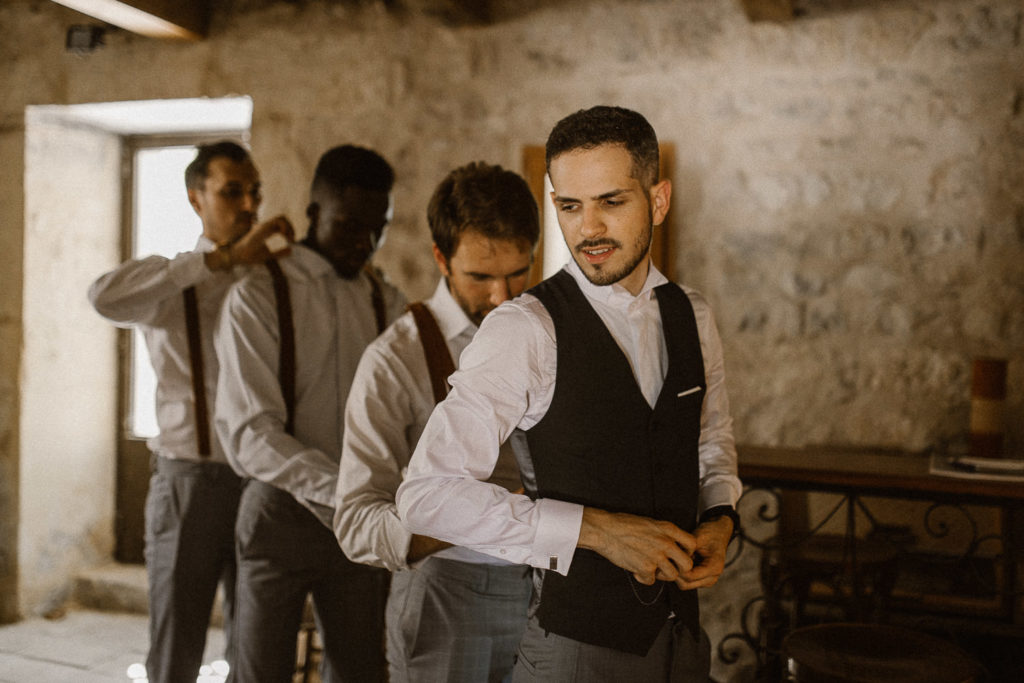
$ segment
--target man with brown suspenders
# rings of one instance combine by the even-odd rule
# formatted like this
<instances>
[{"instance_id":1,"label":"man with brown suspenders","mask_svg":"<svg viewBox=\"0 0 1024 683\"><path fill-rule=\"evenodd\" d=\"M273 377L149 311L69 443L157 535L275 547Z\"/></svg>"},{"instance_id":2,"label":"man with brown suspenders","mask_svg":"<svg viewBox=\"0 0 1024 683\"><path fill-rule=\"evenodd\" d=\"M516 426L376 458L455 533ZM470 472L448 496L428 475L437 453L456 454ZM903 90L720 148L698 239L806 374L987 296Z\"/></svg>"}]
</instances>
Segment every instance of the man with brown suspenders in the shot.
<instances>
[{"instance_id":1,"label":"man with brown suspenders","mask_svg":"<svg viewBox=\"0 0 1024 683\"><path fill-rule=\"evenodd\" d=\"M218 581L224 579L224 612L228 662L232 663L234 584L234 526L241 482L229 467L219 440L211 436L211 417L218 367L212 341L215 320L226 292L243 270L232 266L263 263L270 255L264 240L277 232L291 238L292 226L281 216L257 226L255 217L261 200L259 175L246 149L231 141L201 145L184 175L188 198L202 222L202 233L194 250L169 259L155 255L128 261L91 284L88 298L99 313L119 327L138 327L143 333L157 379L156 410L159 434L147 443L153 452L153 469L145 509L146 542L145 551L149 587L150 647L146 665L149 680L155 683L195 681L200 668L211 611Z\"/></svg>"},{"instance_id":2,"label":"man with brown suspenders","mask_svg":"<svg viewBox=\"0 0 1024 683\"><path fill-rule=\"evenodd\" d=\"M516 174L496 166L474 163L454 170L438 185L428 209L434 256L443 277L430 300L417 304L365 350L346 407L344 445L338 485L335 531L346 554L355 561L386 567L393 572L387 611L387 649L390 681L500 681L511 671L515 650L525 626L530 589L529 568L408 532L398 519L393 498L420 434L434 406L447 392L446 380L483 319L492 309L525 290L539 227L537 206L524 180ZM493 472L480 472L480 476L514 491L522 486L510 445L505 443Z\"/></svg>"},{"instance_id":3,"label":"man with brown suspenders","mask_svg":"<svg viewBox=\"0 0 1024 683\"><path fill-rule=\"evenodd\" d=\"M393 172L389 164L372 150L347 145L330 149L319 160L311 187L308 234L276 268L255 268L229 290L214 340L221 359L215 423L231 464L247 481L243 489L236 528L238 559L237 659L230 679L244 683L290 681L295 666L296 636L307 594L311 593L324 652L322 681L383 680L385 673L381 649L387 574L382 570L352 563L344 555L330 529L342 441L344 403L362 350L405 308L404 296L366 267L390 220Z\"/></svg>"}]
</instances>

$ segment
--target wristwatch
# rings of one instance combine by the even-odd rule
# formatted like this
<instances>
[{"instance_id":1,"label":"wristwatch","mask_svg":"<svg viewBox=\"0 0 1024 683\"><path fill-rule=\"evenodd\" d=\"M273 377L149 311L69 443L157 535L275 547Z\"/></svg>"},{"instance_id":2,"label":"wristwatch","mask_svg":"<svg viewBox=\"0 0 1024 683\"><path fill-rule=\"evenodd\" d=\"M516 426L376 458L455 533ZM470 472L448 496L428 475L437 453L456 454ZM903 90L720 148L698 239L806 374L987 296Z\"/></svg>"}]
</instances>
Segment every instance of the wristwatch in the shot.
<instances>
[{"instance_id":1,"label":"wristwatch","mask_svg":"<svg viewBox=\"0 0 1024 683\"><path fill-rule=\"evenodd\" d=\"M209 253L208 266L211 270L216 271L229 270L233 265L233 260L230 250L231 244L221 244Z\"/></svg>"},{"instance_id":2,"label":"wristwatch","mask_svg":"<svg viewBox=\"0 0 1024 683\"><path fill-rule=\"evenodd\" d=\"M699 524L713 521L722 517L729 517L733 523L732 533L730 537L730 541L739 535L741 526L740 516L732 506L726 505L720 505L709 508L702 513L699 520Z\"/></svg>"}]
</instances>

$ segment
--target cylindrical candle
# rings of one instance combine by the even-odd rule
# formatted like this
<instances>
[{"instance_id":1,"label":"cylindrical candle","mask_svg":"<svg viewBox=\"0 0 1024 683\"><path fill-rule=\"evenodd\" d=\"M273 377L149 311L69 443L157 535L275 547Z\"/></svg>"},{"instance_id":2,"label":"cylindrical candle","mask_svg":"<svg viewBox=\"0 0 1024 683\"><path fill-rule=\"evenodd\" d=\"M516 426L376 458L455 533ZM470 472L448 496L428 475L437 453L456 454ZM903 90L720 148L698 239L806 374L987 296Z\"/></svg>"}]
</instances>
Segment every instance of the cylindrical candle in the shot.
<instances>
[{"instance_id":1,"label":"cylindrical candle","mask_svg":"<svg viewBox=\"0 0 1024 683\"><path fill-rule=\"evenodd\" d=\"M1003 453L1003 443L1005 427L1005 410L1007 363L1006 359L984 358L974 359L972 376L969 438L971 455L977 457L1001 457Z\"/></svg>"}]
</instances>

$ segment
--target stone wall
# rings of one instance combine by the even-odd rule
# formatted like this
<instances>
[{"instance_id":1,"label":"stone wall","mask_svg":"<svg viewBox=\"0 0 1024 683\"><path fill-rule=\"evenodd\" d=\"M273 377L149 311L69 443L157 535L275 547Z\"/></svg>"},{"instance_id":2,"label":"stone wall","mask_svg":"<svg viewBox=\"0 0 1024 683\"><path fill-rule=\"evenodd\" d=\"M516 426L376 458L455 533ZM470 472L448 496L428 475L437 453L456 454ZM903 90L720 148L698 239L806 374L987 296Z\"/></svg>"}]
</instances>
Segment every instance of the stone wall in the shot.
<instances>
[{"instance_id":1,"label":"stone wall","mask_svg":"<svg viewBox=\"0 0 1024 683\"><path fill-rule=\"evenodd\" d=\"M0 144L5 162L0 170L0 252L4 266L0 305L4 357L0 369L0 502L16 497L17 410L20 262L23 187L19 167L25 105L246 94L255 100L252 146L265 181L266 212L286 211L300 225L310 171L320 151L351 140L378 148L398 169L395 222L378 262L412 298L428 295L436 276L429 252L424 206L435 184L451 167L479 158L518 169L523 145L541 143L560 116L600 102L641 110L675 149L675 277L703 291L715 308L724 343L737 438L741 442L794 445L823 441L922 448L966 432L971 359L985 354L1010 358L1010 443L1024 450L1024 52L1020 0L806 0L802 17L785 24L749 23L735 0L571 0L501 4L496 21L461 21L427 10L444 2L239 2L216 13L209 38L201 43L160 42L113 30L100 50L82 58L63 52L64 30L82 16L43 0L13 0L0 6L5 39L0 45Z\"/></svg>"},{"instance_id":2,"label":"stone wall","mask_svg":"<svg viewBox=\"0 0 1024 683\"><path fill-rule=\"evenodd\" d=\"M216 14L210 39L199 44L163 43L115 30L96 54L76 58L60 49L64 26L83 17L45 2L8 2L0 17L21 29L6 49L4 121L16 123L24 103L60 103L237 94L254 97L253 146L265 178L267 211L284 210L300 225L309 170L326 145L353 140L379 148L398 168L396 221L379 261L411 296L428 294L436 274L428 254L424 207L435 182L451 167L478 157L518 168L521 145L542 142L554 121L571 110L603 101L643 111L676 150L676 276L704 291L716 307L727 352L738 436L745 441L792 444L819 441L877 442L918 448L965 430L970 358L981 354L1020 358L1024 323L1019 259L1024 243L1021 6L1012 0L913 2L808 2L806 15L790 24L750 24L734 1L563 2L488 25L449 25L432 14L386 10L384 3L252 2L249 12ZM1011 407L1020 413L1022 371L1017 361L1011 369Z\"/></svg>"}]
</instances>

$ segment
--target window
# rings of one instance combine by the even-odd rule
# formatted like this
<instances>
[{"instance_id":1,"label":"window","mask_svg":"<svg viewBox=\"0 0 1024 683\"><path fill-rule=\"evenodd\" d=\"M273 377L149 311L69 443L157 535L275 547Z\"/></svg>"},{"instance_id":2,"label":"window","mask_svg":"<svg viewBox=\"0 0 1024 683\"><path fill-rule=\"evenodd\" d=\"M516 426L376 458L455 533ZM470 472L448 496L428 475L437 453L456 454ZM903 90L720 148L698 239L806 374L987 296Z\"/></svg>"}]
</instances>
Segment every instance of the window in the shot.
<instances>
[{"instance_id":1,"label":"window","mask_svg":"<svg viewBox=\"0 0 1024 683\"><path fill-rule=\"evenodd\" d=\"M202 230L201 221L190 206L184 188L184 170L195 156L195 144L177 146L128 146L132 167L132 179L129 254L131 258L153 254L171 257L180 252L191 250ZM155 398L156 380L141 332L135 329L131 336L126 429L129 437L144 438L155 436L158 432L155 414Z\"/></svg>"},{"instance_id":2,"label":"window","mask_svg":"<svg viewBox=\"0 0 1024 683\"><path fill-rule=\"evenodd\" d=\"M243 142L245 133L230 133L127 136L123 138L122 158L123 178L123 255L125 259L155 254L169 257L193 249L202 231L201 222L189 203L184 183L184 170L195 156L197 144L227 139ZM156 380L142 334L139 330L122 331L120 367L120 406L117 504L117 560L140 563L143 559L143 509L149 478L149 452L145 441L158 433L155 411Z\"/></svg>"}]
</instances>

